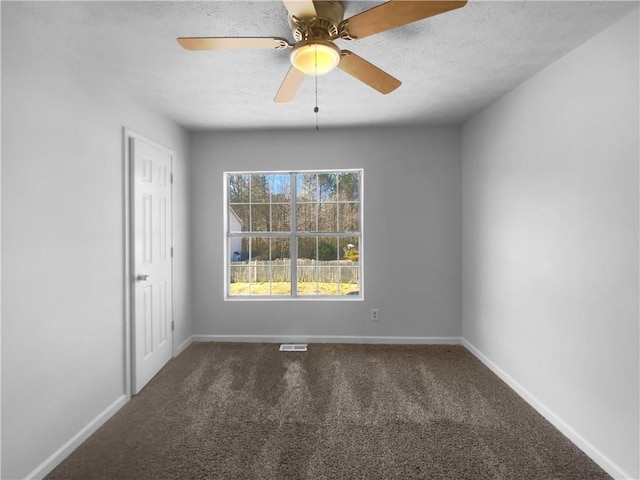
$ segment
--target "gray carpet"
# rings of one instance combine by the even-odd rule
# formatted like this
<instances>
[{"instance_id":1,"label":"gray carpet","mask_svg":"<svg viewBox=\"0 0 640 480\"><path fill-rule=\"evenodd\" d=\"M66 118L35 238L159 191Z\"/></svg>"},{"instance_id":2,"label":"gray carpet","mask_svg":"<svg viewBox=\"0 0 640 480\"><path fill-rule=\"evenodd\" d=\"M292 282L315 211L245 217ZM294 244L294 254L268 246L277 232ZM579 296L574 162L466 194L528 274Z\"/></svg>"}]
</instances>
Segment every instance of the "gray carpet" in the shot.
<instances>
[{"instance_id":1,"label":"gray carpet","mask_svg":"<svg viewBox=\"0 0 640 480\"><path fill-rule=\"evenodd\" d=\"M271 479L275 480L322 479L576 479L578 480L611 478L519 397L462 346L311 345L307 353L280 353L274 344L242 344L196 343L171 362L135 397L51 473L46 479Z\"/></svg>"}]
</instances>

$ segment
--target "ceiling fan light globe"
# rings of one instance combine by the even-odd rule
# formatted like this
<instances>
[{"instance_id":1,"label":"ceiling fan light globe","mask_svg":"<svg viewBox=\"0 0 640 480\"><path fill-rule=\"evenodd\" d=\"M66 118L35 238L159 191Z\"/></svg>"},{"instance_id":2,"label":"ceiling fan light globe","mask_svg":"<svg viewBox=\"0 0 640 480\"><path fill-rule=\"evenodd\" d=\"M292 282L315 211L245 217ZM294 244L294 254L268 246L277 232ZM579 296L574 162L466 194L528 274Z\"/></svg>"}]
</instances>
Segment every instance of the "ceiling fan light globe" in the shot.
<instances>
[{"instance_id":1,"label":"ceiling fan light globe","mask_svg":"<svg viewBox=\"0 0 640 480\"><path fill-rule=\"evenodd\" d=\"M341 55L339 48L329 41L308 41L298 43L291 52L290 59L293 66L306 75L313 76L323 75L333 70L340 62Z\"/></svg>"}]
</instances>

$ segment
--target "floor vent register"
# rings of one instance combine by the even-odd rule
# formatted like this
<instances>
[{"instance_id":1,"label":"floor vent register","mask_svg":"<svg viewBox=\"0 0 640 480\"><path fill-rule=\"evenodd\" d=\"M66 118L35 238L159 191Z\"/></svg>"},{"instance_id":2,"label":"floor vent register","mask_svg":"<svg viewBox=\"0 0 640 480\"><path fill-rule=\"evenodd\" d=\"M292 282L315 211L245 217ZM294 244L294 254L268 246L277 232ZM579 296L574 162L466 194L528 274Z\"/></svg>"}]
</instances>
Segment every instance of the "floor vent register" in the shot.
<instances>
[{"instance_id":1,"label":"floor vent register","mask_svg":"<svg viewBox=\"0 0 640 480\"><path fill-rule=\"evenodd\" d=\"M307 344L281 344L279 350L279 351L288 352L306 352L307 350Z\"/></svg>"}]
</instances>

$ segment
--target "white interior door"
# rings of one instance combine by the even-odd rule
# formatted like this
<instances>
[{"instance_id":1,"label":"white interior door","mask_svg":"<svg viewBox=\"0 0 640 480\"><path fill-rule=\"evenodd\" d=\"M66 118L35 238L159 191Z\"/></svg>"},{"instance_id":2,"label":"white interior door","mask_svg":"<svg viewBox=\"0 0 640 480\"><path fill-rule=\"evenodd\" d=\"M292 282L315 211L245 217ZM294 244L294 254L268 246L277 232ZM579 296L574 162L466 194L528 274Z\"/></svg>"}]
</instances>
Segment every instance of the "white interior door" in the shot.
<instances>
[{"instance_id":1,"label":"white interior door","mask_svg":"<svg viewBox=\"0 0 640 480\"><path fill-rule=\"evenodd\" d=\"M171 154L138 138L131 138L130 142L132 169L132 254L133 340L133 393L137 394L149 381L172 357L172 261L171 214L172 210L171 181Z\"/></svg>"}]
</instances>

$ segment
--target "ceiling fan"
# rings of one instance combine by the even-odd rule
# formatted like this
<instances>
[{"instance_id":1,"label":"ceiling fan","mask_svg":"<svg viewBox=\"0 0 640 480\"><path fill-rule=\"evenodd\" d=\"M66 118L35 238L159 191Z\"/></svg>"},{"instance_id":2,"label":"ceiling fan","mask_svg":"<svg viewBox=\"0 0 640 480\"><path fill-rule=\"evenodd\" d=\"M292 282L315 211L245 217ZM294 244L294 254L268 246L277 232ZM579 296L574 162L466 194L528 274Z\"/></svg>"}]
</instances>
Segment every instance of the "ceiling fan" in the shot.
<instances>
[{"instance_id":1,"label":"ceiling fan","mask_svg":"<svg viewBox=\"0 0 640 480\"><path fill-rule=\"evenodd\" d=\"M387 94L399 87L400 81L352 52L338 48L335 44L335 40L353 41L452 10L463 7L468 1L462 0L439 1L391 0L344 20L344 7L342 1L283 0L295 41L293 44L283 38L271 37L182 37L177 39L180 45L188 50L269 49L283 50L291 48L290 59L292 64L274 99L278 103L291 101L303 80L305 75L316 76L325 74L337 67L383 94Z\"/></svg>"}]
</instances>

